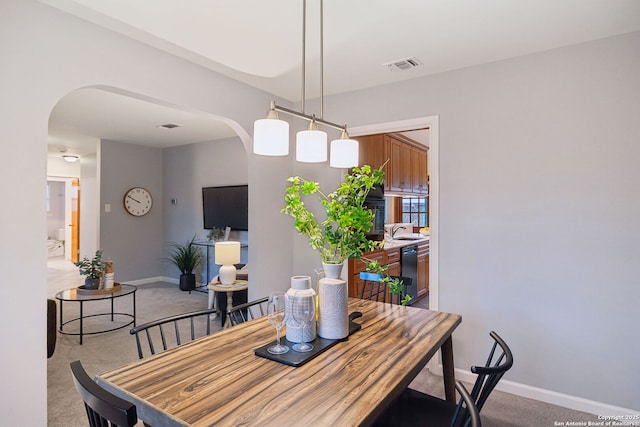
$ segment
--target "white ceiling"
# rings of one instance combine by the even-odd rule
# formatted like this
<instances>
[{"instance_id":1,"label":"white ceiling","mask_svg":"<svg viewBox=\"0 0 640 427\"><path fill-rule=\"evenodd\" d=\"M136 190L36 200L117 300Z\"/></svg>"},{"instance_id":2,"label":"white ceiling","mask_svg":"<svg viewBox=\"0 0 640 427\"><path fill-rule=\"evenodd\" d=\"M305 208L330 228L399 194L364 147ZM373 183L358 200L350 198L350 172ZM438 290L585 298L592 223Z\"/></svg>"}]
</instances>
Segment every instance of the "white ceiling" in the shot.
<instances>
[{"instance_id":1,"label":"white ceiling","mask_svg":"<svg viewBox=\"0 0 640 427\"><path fill-rule=\"evenodd\" d=\"M471 66L629 32L640 30L640 1L636 0L342 0L325 0L324 5L324 95L346 92ZM292 101L301 100L302 0L188 0L40 0L45 3L184 58L251 85ZM62 144L74 134L92 138L109 138L147 144L173 145L228 137L232 134L226 126L218 127L207 117L192 118L183 113L95 90L82 90L63 99L53 112L50 123L52 143ZM307 98L319 97L319 0L307 0ZM411 57L417 58L423 65L406 71L392 70L383 64ZM158 136L159 130L153 126L165 122L185 123L185 127L163 132L172 133L171 142ZM88 105L96 105L95 110L86 109Z\"/></svg>"}]
</instances>

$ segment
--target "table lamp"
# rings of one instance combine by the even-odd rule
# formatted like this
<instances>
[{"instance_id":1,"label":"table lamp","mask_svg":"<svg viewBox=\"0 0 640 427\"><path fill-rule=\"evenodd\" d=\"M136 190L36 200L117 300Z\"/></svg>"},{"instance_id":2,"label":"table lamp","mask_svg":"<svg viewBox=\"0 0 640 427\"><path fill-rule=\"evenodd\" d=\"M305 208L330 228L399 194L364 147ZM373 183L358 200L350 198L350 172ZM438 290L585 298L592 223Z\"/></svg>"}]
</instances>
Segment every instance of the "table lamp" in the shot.
<instances>
[{"instance_id":1,"label":"table lamp","mask_svg":"<svg viewBox=\"0 0 640 427\"><path fill-rule=\"evenodd\" d=\"M222 285L229 285L233 284L236 278L236 269L234 264L240 263L240 242L228 241L215 242L215 263L221 266L219 270L219 278Z\"/></svg>"}]
</instances>

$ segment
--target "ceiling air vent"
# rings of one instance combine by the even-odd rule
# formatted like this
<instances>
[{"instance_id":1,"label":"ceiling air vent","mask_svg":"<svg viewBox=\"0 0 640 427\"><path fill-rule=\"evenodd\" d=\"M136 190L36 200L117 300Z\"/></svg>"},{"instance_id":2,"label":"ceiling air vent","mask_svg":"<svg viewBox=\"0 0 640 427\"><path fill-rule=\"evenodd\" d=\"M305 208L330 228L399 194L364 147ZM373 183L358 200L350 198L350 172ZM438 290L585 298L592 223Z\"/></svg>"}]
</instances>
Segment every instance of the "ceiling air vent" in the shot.
<instances>
[{"instance_id":1,"label":"ceiling air vent","mask_svg":"<svg viewBox=\"0 0 640 427\"><path fill-rule=\"evenodd\" d=\"M171 123L167 123L167 124L158 125L157 127L159 128L168 129L172 129L180 127L180 125Z\"/></svg>"},{"instance_id":2,"label":"ceiling air vent","mask_svg":"<svg viewBox=\"0 0 640 427\"><path fill-rule=\"evenodd\" d=\"M397 70L403 71L407 70L423 65L423 63L415 57L407 58L390 62L382 65L387 67L391 71L399 71Z\"/></svg>"}]
</instances>

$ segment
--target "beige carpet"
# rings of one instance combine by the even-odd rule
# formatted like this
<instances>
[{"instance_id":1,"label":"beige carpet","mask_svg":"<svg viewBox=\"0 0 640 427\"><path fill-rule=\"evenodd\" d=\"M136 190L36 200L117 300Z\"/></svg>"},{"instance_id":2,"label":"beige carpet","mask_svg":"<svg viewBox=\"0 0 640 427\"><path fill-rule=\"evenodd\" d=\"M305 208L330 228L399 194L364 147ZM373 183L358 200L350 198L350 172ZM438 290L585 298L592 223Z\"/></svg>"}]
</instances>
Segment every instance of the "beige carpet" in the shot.
<instances>
[{"instance_id":1,"label":"beige carpet","mask_svg":"<svg viewBox=\"0 0 640 427\"><path fill-rule=\"evenodd\" d=\"M128 332L128 328L103 334L85 336L83 345L79 345L77 336L59 335L55 353L48 361L48 425L52 427L79 427L88 425L83 405L73 385L69 365L72 360L80 360L91 376L137 360L137 353L134 339ZM490 427L523 426L554 426L556 422L579 422L598 421L596 416L574 411L528 399L494 391L481 413L483 425ZM137 316L138 324L171 315L206 308L208 294L199 292L181 292L176 285L165 283L154 283L140 286L136 294ZM71 263L60 259L51 259L48 264L48 296L53 297L57 291L80 285L82 280ZM412 387L439 396L444 395L441 377L432 375L425 370L412 382ZM108 301L85 304L88 314L109 311ZM127 312L131 309L131 297L116 299L115 310ZM65 318L76 315L78 308L70 303L65 303ZM109 317L99 317L87 323L87 330L101 325ZM219 320L212 324L219 328ZM466 385L470 391L472 385Z\"/></svg>"}]
</instances>

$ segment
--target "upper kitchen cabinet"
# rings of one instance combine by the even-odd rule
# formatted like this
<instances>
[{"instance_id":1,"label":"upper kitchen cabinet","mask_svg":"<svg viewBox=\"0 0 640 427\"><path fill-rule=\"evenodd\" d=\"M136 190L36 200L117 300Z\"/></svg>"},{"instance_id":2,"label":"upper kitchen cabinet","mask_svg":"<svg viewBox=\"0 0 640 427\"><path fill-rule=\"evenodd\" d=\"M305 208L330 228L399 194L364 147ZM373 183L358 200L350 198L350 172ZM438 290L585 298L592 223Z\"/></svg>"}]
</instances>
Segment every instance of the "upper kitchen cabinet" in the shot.
<instances>
[{"instance_id":1,"label":"upper kitchen cabinet","mask_svg":"<svg viewBox=\"0 0 640 427\"><path fill-rule=\"evenodd\" d=\"M414 195L423 196L428 194L428 174L427 147L400 134L376 134L357 138L360 143L360 166L367 164L373 167L378 168L388 160L385 170L385 192L403 195Z\"/></svg>"},{"instance_id":2,"label":"upper kitchen cabinet","mask_svg":"<svg viewBox=\"0 0 640 427\"><path fill-rule=\"evenodd\" d=\"M373 168L379 168L390 158L389 148L385 140L385 135L381 134L377 134L375 135L363 136L355 138L359 141L359 166L369 165ZM390 166L389 162L385 167L385 176L389 176ZM385 179L384 191L389 191L389 181Z\"/></svg>"},{"instance_id":3,"label":"upper kitchen cabinet","mask_svg":"<svg viewBox=\"0 0 640 427\"><path fill-rule=\"evenodd\" d=\"M427 155L428 151L420 148L412 147L411 152L411 169L412 179L413 193L422 195L426 195L428 192L428 164Z\"/></svg>"}]
</instances>

